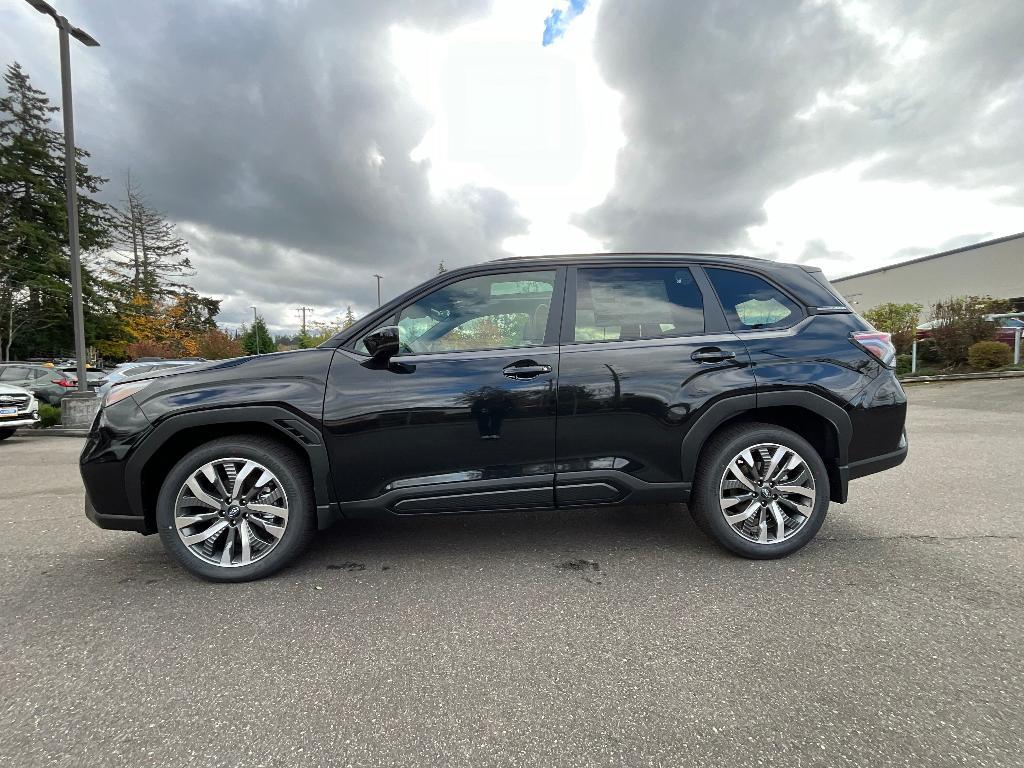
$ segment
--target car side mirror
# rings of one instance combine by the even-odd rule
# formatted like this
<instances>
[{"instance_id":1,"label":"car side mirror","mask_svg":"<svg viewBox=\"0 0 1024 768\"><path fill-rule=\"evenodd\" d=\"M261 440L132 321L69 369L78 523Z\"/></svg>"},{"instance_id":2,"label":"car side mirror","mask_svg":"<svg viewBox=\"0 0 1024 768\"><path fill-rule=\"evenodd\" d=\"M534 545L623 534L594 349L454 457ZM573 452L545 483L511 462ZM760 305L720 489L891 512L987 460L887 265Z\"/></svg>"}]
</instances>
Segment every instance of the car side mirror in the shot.
<instances>
[{"instance_id":1,"label":"car side mirror","mask_svg":"<svg viewBox=\"0 0 1024 768\"><path fill-rule=\"evenodd\" d=\"M385 326L375 330L364 337L363 343L374 361L384 362L399 352L399 326Z\"/></svg>"}]
</instances>

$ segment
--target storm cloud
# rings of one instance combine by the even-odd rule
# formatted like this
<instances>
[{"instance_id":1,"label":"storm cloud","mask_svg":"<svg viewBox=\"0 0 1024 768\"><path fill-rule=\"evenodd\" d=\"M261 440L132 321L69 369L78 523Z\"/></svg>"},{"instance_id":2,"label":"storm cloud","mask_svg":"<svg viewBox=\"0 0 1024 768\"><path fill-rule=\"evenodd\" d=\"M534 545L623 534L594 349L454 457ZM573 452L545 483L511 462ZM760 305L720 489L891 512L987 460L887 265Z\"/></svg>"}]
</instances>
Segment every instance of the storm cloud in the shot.
<instances>
[{"instance_id":1,"label":"storm cloud","mask_svg":"<svg viewBox=\"0 0 1024 768\"><path fill-rule=\"evenodd\" d=\"M762 223L766 198L806 176L864 161L864 178L925 182L965 189L1002 188L1008 202L1024 201L1024 57L1019 56L1024 4L1013 0L976 5L948 0L862 3L781 1L768 3L655 0L606 0L601 7L595 48L603 76L623 97L623 128L628 141L618 156L615 185L601 204L577 217L579 225L614 249L743 249L745 228ZM808 258L829 248L822 240L809 247Z\"/></svg>"},{"instance_id":2,"label":"storm cloud","mask_svg":"<svg viewBox=\"0 0 1024 768\"><path fill-rule=\"evenodd\" d=\"M224 319L235 322L250 316L252 302L268 313L269 322L296 324L287 306L312 305L363 310L376 306L375 272L385 274L385 296L396 294L434 273L442 258L449 266L500 256L500 240L525 228L511 198L497 190L468 186L434 198L428 184L428 165L409 158L429 126L430 118L406 90L390 59L389 28L396 23L437 31L486 13L489 4L481 0L215 3L193 0L188 2L92 3L67 10L75 21L101 40L103 47L75 56L101 63L102 73L75 79L82 143L93 152L93 169L113 178L109 195L116 197L116 183L129 168L153 202L182 226L193 247L198 289L226 296ZM42 40L53 39L41 18Z\"/></svg>"}]
</instances>

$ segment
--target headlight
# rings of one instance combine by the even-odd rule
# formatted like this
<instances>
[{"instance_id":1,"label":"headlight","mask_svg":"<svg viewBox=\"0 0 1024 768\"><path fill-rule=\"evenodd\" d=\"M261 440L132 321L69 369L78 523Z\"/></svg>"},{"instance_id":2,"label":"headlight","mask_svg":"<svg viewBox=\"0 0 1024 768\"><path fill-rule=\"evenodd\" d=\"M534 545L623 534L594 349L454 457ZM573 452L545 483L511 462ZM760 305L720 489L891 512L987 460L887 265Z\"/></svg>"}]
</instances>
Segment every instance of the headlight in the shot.
<instances>
[{"instance_id":1,"label":"headlight","mask_svg":"<svg viewBox=\"0 0 1024 768\"><path fill-rule=\"evenodd\" d=\"M114 385L107 393L104 399L103 406L108 407L140 391L150 384L151 380L142 381L118 384Z\"/></svg>"}]
</instances>

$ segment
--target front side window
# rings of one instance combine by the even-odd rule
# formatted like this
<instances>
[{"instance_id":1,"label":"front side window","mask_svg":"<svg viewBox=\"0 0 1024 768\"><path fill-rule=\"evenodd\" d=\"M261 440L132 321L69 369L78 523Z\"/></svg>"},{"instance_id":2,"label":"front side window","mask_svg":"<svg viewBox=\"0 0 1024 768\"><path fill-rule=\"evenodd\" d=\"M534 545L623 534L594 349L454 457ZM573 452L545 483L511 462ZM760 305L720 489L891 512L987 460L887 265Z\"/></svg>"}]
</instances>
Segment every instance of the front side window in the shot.
<instances>
[{"instance_id":1,"label":"front side window","mask_svg":"<svg viewBox=\"0 0 1024 768\"><path fill-rule=\"evenodd\" d=\"M584 268L578 270L574 342L631 340L699 334L704 331L703 297L689 268L661 267Z\"/></svg>"},{"instance_id":2,"label":"front side window","mask_svg":"<svg viewBox=\"0 0 1024 768\"><path fill-rule=\"evenodd\" d=\"M791 326L800 319L802 313L795 303L776 288L761 278L748 273L728 269L706 268L706 272L718 295L725 313L734 330L751 330Z\"/></svg>"},{"instance_id":3,"label":"front side window","mask_svg":"<svg viewBox=\"0 0 1024 768\"><path fill-rule=\"evenodd\" d=\"M0 373L0 381L4 381L8 382L15 381L22 381L30 378L29 369L22 366L5 366Z\"/></svg>"},{"instance_id":4,"label":"front side window","mask_svg":"<svg viewBox=\"0 0 1024 768\"><path fill-rule=\"evenodd\" d=\"M505 273L467 278L439 289L401 310L398 316L400 354L410 354L539 346L544 344L555 280L555 270L533 272Z\"/></svg>"}]
</instances>

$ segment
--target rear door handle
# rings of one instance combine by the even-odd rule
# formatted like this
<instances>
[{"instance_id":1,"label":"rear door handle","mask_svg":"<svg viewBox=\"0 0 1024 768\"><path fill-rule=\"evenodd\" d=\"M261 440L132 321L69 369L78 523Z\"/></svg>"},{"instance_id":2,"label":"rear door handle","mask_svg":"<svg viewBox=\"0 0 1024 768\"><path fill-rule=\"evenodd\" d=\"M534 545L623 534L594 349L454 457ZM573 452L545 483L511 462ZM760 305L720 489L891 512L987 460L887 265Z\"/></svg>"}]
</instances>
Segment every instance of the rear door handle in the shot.
<instances>
[{"instance_id":1,"label":"rear door handle","mask_svg":"<svg viewBox=\"0 0 1024 768\"><path fill-rule=\"evenodd\" d=\"M696 362L702 363L721 362L737 357L734 352L714 347L697 349L691 355L691 359Z\"/></svg>"},{"instance_id":2,"label":"rear door handle","mask_svg":"<svg viewBox=\"0 0 1024 768\"><path fill-rule=\"evenodd\" d=\"M531 360L525 360L513 363L502 369L503 375L508 378L517 379L529 379L541 375L551 373L552 367L548 365L540 365Z\"/></svg>"}]
</instances>

